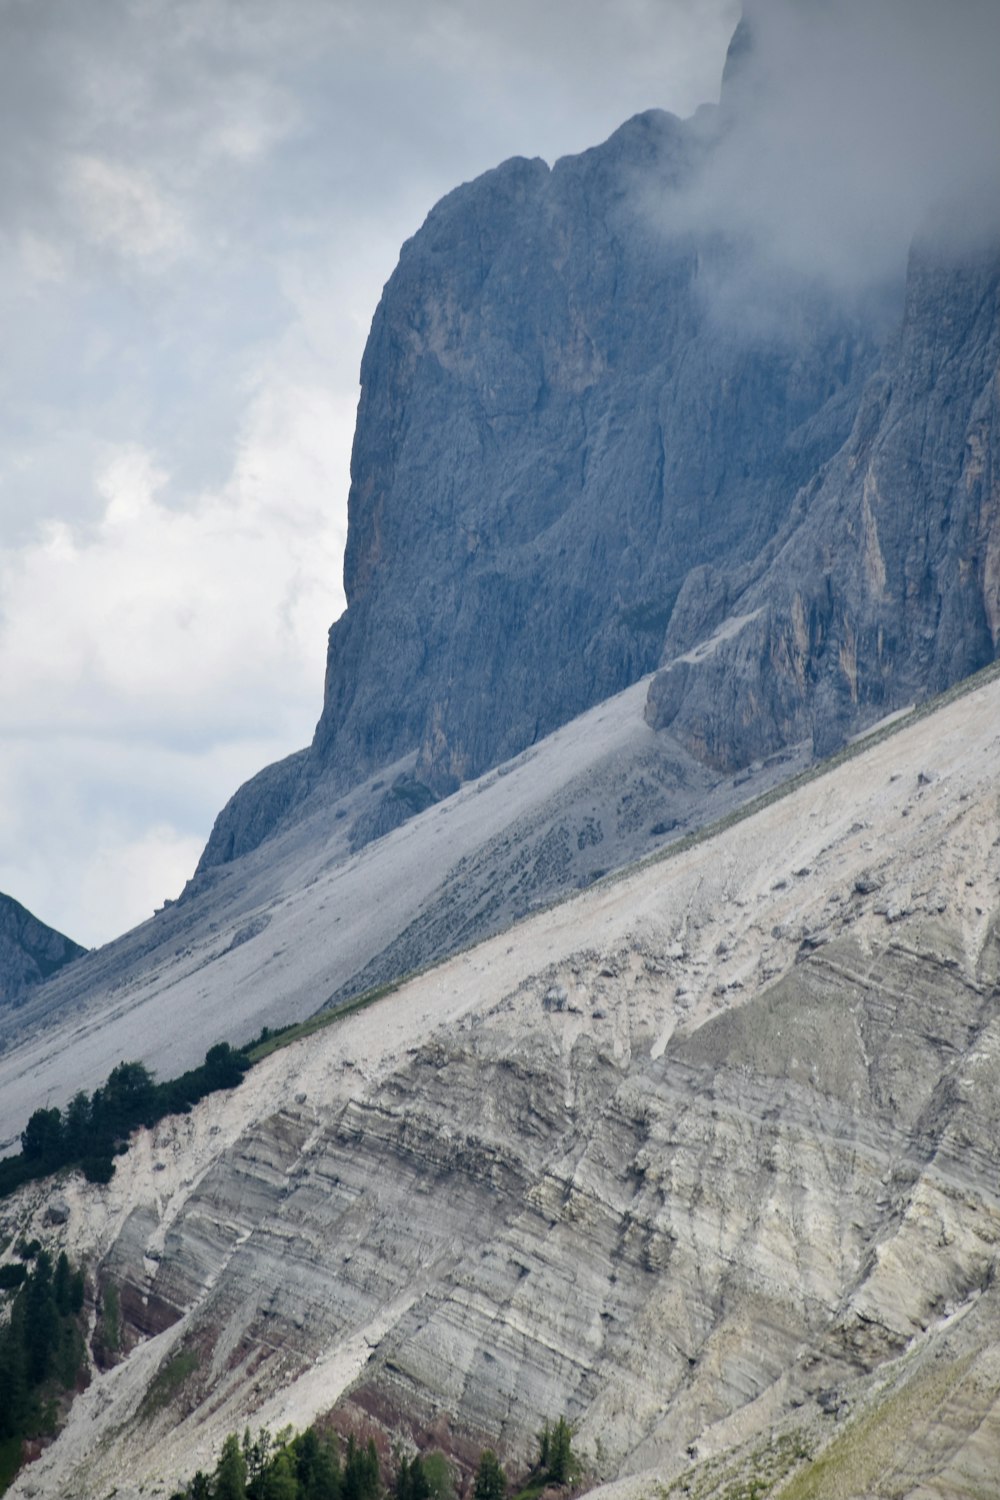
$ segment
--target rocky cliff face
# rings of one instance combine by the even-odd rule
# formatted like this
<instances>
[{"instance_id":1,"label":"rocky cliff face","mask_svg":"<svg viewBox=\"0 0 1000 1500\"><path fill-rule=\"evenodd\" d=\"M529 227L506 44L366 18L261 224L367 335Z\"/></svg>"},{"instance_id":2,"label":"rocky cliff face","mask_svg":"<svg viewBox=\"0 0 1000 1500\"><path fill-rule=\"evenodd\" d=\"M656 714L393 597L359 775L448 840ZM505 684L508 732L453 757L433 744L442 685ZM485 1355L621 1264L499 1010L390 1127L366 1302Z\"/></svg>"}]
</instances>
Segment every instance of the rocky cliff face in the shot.
<instances>
[{"instance_id":1,"label":"rocky cliff face","mask_svg":"<svg viewBox=\"0 0 1000 1500\"><path fill-rule=\"evenodd\" d=\"M711 615L787 524L797 497L848 440L867 379L877 367L881 328L804 279L784 282L751 317L720 315L717 292L746 276L749 250L730 237L682 227L679 203L738 119L728 106L704 109L686 123L656 110L636 117L598 148L554 164L515 159L445 197L403 251L376 314L363 363L344 574L348 608L331 632L324 704L312 749L251 782L221 814L202 862L203 871L252 848L320 783L341 790L379 767L416 753L415 783L436 795L496 764L657 666L679 594L690 626L692 579L713 579Z\"/></svg>"},{"instance_id":2,"label":"rocky cliff face","mask_svg":"<svg viewBox=\"0 0 1000 1500\"><path fill-rule=\"evenodd\" d=\"M646 718L657 727L669 726L689 748L714 765L732 769L787 742L810 736L819 754L840 743L858 721L939 690L994 658L1000 638L1000 485L996 457L1000 423L1000 255L984 253L957 261L929 244L912 254L899 342L867 388L849 442L799 496L784 538L761 558L742 588L720 570L705 570L689 578L668 629L664 667L651 686ZM728 619L731 626L711 651L695 649L707 630Z\"/></svg>"},{"instance_id":3,"label":"rocky cliff face","mask_svg":"<svg viewBox=\"0 0 1000 1500\"><path fill-rule=\"evenodd\" d=\"M688 205L757 102L758 37L744 21L731 48L722 103L684 122L657 111L635 117L600 147L554 164L516 159L444 198L404 250L376 313L363 365L345 567L348 610L332 629L323 710L311 750L261 774L221 814L201 864L202 872L254 847L318 795L335 793L406 757L409 794L386 803L366 834L377 837L425 802L503 760L660 665L647 713L708 765L729 771L805 738L822 754L883 711L940 689L994 658L999 630L996 462L1000 258L995 247L958 255L953 234L922 240L900 272L901 309L837 296L804 273L776 278L744 238L699 226Z\"/></svg>"},{"instance_id":4,"label":"rocky cliff face","mask_svg":"<svg viewBox=\"0 0 1000 1500\"><path fill-rule=\"evenodd\" d=\"M86 950L62 934L40 922L18 902L0 893L0 1008L18 1006L33 988L56 973L74 959L83 955Z\"/></svg>"},{"instance_id":5,"label":"rocky cliff face","mask_svg":"<svg viewBox=\"0 0 1000 1500\"><path fill-rule=\"evenodd\" d=\"M165 1493L247 1422L302 1423L334 1407L341 1424L383 1427L395 1441L441 1444L465 1460L490 1440L515 1464L530 1450L540 1414L566 1412L595 1473L623 1495L764 1493L792 1474L795 1495L976 1495L992 1482L1000 1430L998 1125L998 839L993 757L1000 689L995 681L704 843L537 917L261 1065L242 1088L138 1138L107 1189L68 1180L55 1228L41 1187L0 1208L4 1236L34 1231L88 1259L97 1283L118 1293L126 1359L79 1398L67 1432L13 1489L24 1496Z\"/></svg>"}]
</instances>

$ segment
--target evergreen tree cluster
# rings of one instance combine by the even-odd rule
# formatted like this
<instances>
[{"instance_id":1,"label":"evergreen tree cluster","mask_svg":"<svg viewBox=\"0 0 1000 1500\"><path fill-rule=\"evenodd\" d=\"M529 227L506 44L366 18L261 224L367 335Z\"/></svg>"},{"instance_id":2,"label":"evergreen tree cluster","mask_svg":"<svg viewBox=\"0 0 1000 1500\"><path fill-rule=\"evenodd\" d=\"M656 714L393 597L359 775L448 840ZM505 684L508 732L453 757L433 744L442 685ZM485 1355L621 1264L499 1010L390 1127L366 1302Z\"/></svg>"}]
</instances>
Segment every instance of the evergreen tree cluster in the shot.
<instances>
[{"instance_id":1,"label":"evergreen tree cluster","mask_svg":"<svg viewBox=\"0 0 1000 1500\"><path fill-rule=\"evenodd\" d=\"M538 1435L539 1455L535 1470L536 1475L542 1482L562 1486L568 1485L577 1477L579 1465L571 1447L572 1429L563 1415L552 1426L547 1419L542 1430Z\"/></svg>"},{"instance_id":2,"label":"evergreen tree cluster","mask_svg":"<svg viewBox=\"0 0 1000 1500\"><path fill-rule=\"evenodd\" d=\"M253 1439L247 1427L241 1442L234 1433L227 1437L212 1476L199 1471L184 1490L176 1494L172 1500L383 1500L379 1461L373 1440L363 1445L349 1436L342 1460L337 1438L311 1427L299 1435L281 1434L275 1440L265 1428Z\"/></svg>"},{"instance_id":3,"label":"evergreen tree cluster","mask_svg":"<svg viewBox=\"0 0 1000 1500\"><path fill-rule=\"evenodd\" d=\"M86 1351L81 1318L84 1298L83 1272L71 1266L64 1252L59 1255L54 1267L49 1253L33 1245L24 1248L33 1253L34 1264L30 1271L26 1270L12 1304L8 1321L0 1329L0 1442L14 1450L16 1468L22 1440L53 1431L55 1419L55 1402L60 1391L73 1389Z\"/></svg>"},{"instance_id":4,"label":"evergreen tree cluster","mask_svg":"<svg viewBox=\"0 0 1000 1500\"><path fill-rule=\"evenodd\" d=\"M47 1176L64 1166L81 1166L89 1181L109 1182L114 1170L114 1156L134 1128L153 1125L168 1115L187 1112L201 1099L217 1090L231 1088L240 1082L250 1063L245 1051L232 1048L228 1043L219 1043L208 1050L203 1065L159 1084L141 1062L121 1062L114 1068L105 1083L90 1096L80 1090L63 1112L54 1107L35 1110L21 1136L21 1154L0 1161L0 1198L12 1192L25 1181Z\"/></svg>"},{"instance_id":5,"label":"evergreen tree cluster","mask_svg":"<svg viewBox=\"0 0 1000 1500\"><path fill-rule=\"evenodd\" d=\"M351 1434L342 1457L336 1438L311 1427L296 1437L289 1430L274 1440L265 1428L253 1440L247 1427L241 1443L234 1433L227 1438L212 1476L200 1472L171 1500L454 1500L453 1474L442 1454L400 1458L388 1492L383 1483L377 1451L373 1439L362 1445ZM552 1426L547 1420L539 1437L539 1456L531 1471L531 1482L523 1496L536 1496L545 1485L569 1485L579 1477L580 1466L572 1448L572 1428L563 1416ZM483 1450L472 1489L472 1500L507 1500L508 1480L495 1452Z\"/></svg>"}]
</instances>

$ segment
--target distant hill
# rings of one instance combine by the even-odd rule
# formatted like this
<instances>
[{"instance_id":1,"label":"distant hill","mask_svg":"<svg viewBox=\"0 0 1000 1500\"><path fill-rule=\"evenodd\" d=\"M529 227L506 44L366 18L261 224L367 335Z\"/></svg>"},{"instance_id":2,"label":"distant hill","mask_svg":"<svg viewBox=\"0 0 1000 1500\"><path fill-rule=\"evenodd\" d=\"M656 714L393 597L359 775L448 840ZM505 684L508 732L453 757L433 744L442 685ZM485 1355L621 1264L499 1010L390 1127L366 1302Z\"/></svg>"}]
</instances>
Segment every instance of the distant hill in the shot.
<instances>
[{"instance_id":1,"label":"distant hill","mask_svg":"<svg viewBox=\"0 0 1000 1500\"><path fill-rule=\"evenodd\" d=\"M17 1006L33 988L85 953L86 949L61 933L43 923L18 902L9 896L0 893L0 1007Z\"/></svg>"}]
</instances>

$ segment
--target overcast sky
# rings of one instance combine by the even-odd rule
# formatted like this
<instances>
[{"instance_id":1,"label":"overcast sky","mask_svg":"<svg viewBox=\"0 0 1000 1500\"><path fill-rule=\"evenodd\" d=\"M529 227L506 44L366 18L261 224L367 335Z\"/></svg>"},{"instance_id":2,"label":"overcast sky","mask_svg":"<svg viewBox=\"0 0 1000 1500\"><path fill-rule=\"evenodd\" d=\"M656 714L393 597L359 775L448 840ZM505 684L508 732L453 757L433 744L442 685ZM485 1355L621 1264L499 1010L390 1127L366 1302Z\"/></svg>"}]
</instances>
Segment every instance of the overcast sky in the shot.
<instances>
[{"instance_id":1,"label":"overcast sky","mask_svg":"<svg viewBox=\"0 0 1000 1500\"><path fill-rule=\"evenodd\" d=\"M0 888L84 944L100 943L144 918L191 874L216 812L239 783L266 763L308 742L320 710L326 631L342 609L341 560L359 362L373 311L401 244L445 191L515 153L554 158L598 142L633 112L656 104L684 115L716 95L727 42L739 16L739 0L508 0L506 6L455 0L0 0Z\"/></svg>"}]
</instances>

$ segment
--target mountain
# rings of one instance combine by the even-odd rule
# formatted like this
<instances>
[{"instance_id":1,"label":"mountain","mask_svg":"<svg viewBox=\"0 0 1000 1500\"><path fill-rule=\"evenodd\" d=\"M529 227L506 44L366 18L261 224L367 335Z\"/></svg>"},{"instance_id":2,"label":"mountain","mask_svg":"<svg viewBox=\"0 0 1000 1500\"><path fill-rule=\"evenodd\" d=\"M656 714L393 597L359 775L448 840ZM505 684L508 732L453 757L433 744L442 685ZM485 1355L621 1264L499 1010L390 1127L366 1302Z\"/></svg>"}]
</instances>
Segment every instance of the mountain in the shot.
<instances>
[{"instance_id":1,"label":"mountain","mask_svg":"<svg viewBox=\"0 0 1000 1500\"><path fill-rule=\"evenodd\" d=\"M1000 680L872 740L849 761L706 838L543 912L260 1063L240 1087L137 1136L107 1188L70 1176L0 1203L3 1239L32 1234L88 1263L102 1327L115 1307L121 1360L77 1398L66 1432L14 1485L13 1496L167 1493L215 1458L226 1431L307 1422L333 1408L340 1430L383 1431L394 1444L443 1446L466 1470L488 1442L516 1469L532 1451L540 1416L566 1413L595 1478L616 1483L608 1496L766 1494L787 1478L795 1496L970 1496L990 1492L1000 1433L997 992L1000 958L994 757Z\"/></svg>"},{"instance_id":2,"label":"mountain","mask_svg":"<svg viewBox=\"0 0 1000 1500\"><path fill-rule=\"evenodd\" d=\"M0 893L0 1009L21 1005L32 989L84 954L86 950L67 937L41 922L19 903L10 897Z\"/></svg>"},{"instance_id":3,"label":"mountain","mask_svg":"<svg viewBox=\"0 0 1000 1500\"><path fill-rule=\"evenodd\" d=\"M962 1495L990 1494L1000 1449L998 1095L1000 921L995 762L998 714L1000 257L991 236L928 220L895 280L843 290L695 210L765 95L757 4L733 38L722 101L685 122L656 111L637 116L601 146L553 165L516 159L446 197L403 251L376 314L362 372L345 573L348 610L332 629L323 709L312 746L255 777L222 811L184 898L0 1011L0 1144L9 1149L33 1109L97 1086L121 1058L140 1058L165 1078L197 1063L209 1045L312 1016L310 1036L271 1053L239 1088L136 1135L105 1187L71 1173L0 1201L2 1257L33 1236L87 1264L95 1323L120 1361L78 1397L65 1432L14 1486L24 1496L170 1493L235 1430L332 1414L342 1431L377 1431L387 1445L444 1447L467 1476L482 1444L523 1467L541 1418L565 1414L607 1499Z\"/></svg>"},{"instance_id":4,"label":"mountain","mask_svg":"<svg viewBox=\"0 0 1000 1500\"><path fill-rule=\"evenodd\" d=\"M690 751L729 770L808 735L821 754L839 744L860 720L943 689L995 658L1000 637L1000 503L995 452L1000 420L1000 254L993 250L952 260L942 247L922 243L911 255L900 335L864 395L850 438L797 500L793 523L738 586L716 569L689 579L668 630L664 666L650 688L648 718L654 727L671 727ZM712 653L690 654L706 631L728 617L737 625Z\"/></svg>"},{"instance_id":5,"label":"mountain","mask_svg":"<svg viewBox=\"0 0 1000 1500\"><path fill-rule=\"evenodd\" d=\"M805 752L777 756L733 778L705 770L668 732L654 732L644 721L645 679L389 833L358 847L356 830L379 819L388 778L378 774L329 804L317 803L259 847L215 872L202 888L38 987L19 1008L0 1015L0 1149L11 1149L41 1097L63 1107L78 1088L95 1089L122 1058L140 1058L164 1079L201 1063L207 1049L222 1039L236 1043L413 971L506 926L529 911L736 809L801 767Z\"/></svg>"},{"instance_id":6,"label":"mountain","mask_svg":"<svg viewBox=\"0 0 1000 1500\"><path fill-rule=\"evenodd\" d=\"M757 116L776 38L755 31L754 7L732 41L721 103L683 121L657 110L634 117L601 146L554 164L515 158L444 198L405 247L376 312L362 368L344 573L347 610L331 631L323 708L312 745L243 786L219 816L198 869L201 881L319 803L383 771L391 781L377 810L355 829L360 845L658 668L647 715L708 767L730 773L807 739L821 756L886 712L939 690L994 659L998 629L995 445L1000 327L1000 238L963 236L932 218L893 284L845 291L805 269L781 270L743 230L730 231L692 209Z\"/></svg>"},{"instance_id":7,"label":"mountain","mask_svg":"<svg viewBox=\"0 0 1000 1500\"><path fill-rule=\"evenodd\" d=\"M997 253L927 232L913 250L898 293L845 297L817 278L772 275L745 239L691 222L690 196L744 129L761 54L748 21L733 39L722 102L683 122L657 111L635 117L602 146L554 165L516 159L447 196L404 249L376 314L362 372L345 574L349 608L332 631L324 707L312 747L258 774L222 811L183 899L0 1015L0 1144L11 1146L42 1091L64 1104L76 1087L96 1088L121 1056L141 1057L164 1077L199 1063L208 1046L288 1022L419 969L733 809L880 717L921 699L994 659L998 625L995 436L1000 323Z\"/></svg>"}]
</instances>

